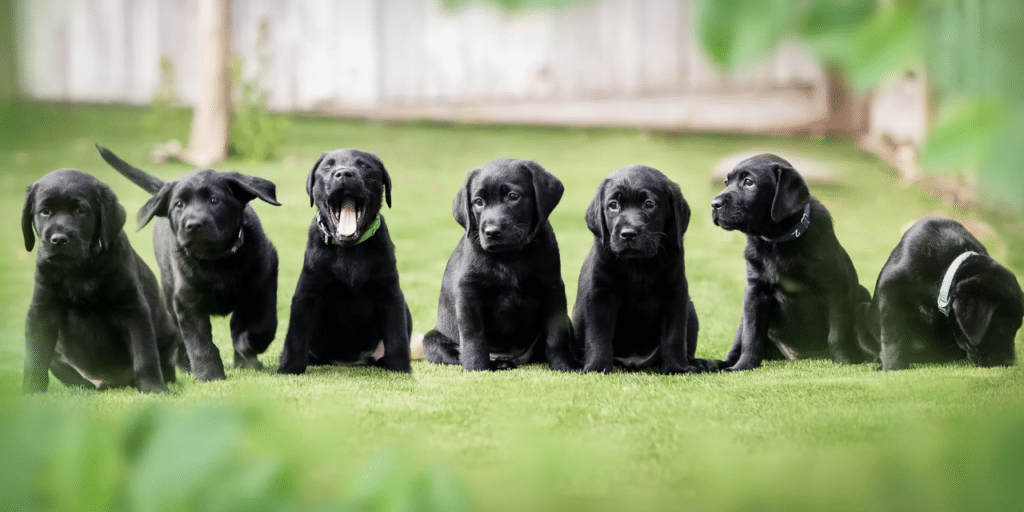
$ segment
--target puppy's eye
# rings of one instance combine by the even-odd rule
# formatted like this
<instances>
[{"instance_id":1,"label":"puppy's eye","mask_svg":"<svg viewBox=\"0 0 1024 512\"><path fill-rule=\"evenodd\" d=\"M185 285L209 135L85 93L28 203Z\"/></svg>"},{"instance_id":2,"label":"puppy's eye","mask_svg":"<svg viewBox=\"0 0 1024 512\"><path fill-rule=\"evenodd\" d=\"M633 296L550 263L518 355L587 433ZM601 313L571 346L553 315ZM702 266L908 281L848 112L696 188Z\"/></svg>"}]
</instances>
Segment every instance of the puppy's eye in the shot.
<instances>
[{"instance_id":1,"label":"puppy's eye","mask_svg":"<svg viewBox=\"0 0 1024 512\"><path fill-rule=\"evenodd\" d=\"M473 205L477 207L483 207L484 205L484 200L481 198L475 198L473 201Z\"/></svg>"},{"instance_id":2,"label":"puppy's eye","mask_svg":"<svg viewBox=\"0 0 1024 512\"><path fill-rule=\"evenodd\" d=\"M80 206L76 208L75 213L77 215L85 215L88 213L88 209L82 206Z\"/></svg>"},{"instance_id":3,"label":"puppy's eye","mask_svg":"<svg viewBox=\"0 0 1024 512\"><path fill-rule=\"evenodd\" d=\"M177 201L175 201L173 205L174 208L179 209L183 208L184 204L183 201L179 200Z\"/></svg>"},{"instance_id":4,"label":"puppy's eye","mask_svg":"<svg viewBox=\"0 0 1024 512\"><path fill-rule=\"evenodd\" d=\"M647 199L644 204L644 208L648 209L652 209L655 207L655 203L652 199Z\"/></svg>"},{"instance_id":5,"label":"puppy's eye","mask_svg":"<svg viewBox=\"0 0 1024 512\"><path fill-rule=\"evenodd\" d=\"M510 201L514 201L518 200L521 197L519 193L515 192L511 192L508 194L508 198Z\"/></svg>"},{"instance_id":6,"label":"puppy's eye","mask_svg":"<svg viewBox=\"0 0 1024 512\"><path fill-rule=\"evenodd\" d=\"M51 216L52 212L49 208L45 208L45 207L40 209L38 213L43 216L46 217Z\"/></svg>"},{"instance_id":7,"label":"puppy's eye","mask_svg":"<svg viewBox=\"0 0 1024 512\"><path fill-rule=\"evenodd\" d=\"M727 185L729 184L729 180L728 178L724 180L724 184Z\"/></svg>"},{"instance_id":8,"label":"puppy's eye","mask_svg":"<svg viewBox=\"0 0 1024 512\"><path fill-rule=\"evenodd\" d=\"M614 201L610 201L607 205L607 208L612 211L617 211L620 209L620 205L617 201L613 200Z\"/></svg>"},{"instance_id":9,"label":"puppy's eye","mask_svg":"<svg viewBox=\"0 0 1024 512\"><path fill-rule=\"evenodd\" d=\"M750 178L748 177L743 180L743 185L749 187L754 185L754 181Z\"/></svg>"},{"instance_id":10,"label":"puppy's eye","mask_svg":"<svg viewBox=\"0 0 1024 512\"><path fill-rule=\"evenodd\" d=\"M220 196L211 196L209 201L210 201L211 204L219 204L221 201L222 200L218 197Z\"/></svg>"}]
</instances>

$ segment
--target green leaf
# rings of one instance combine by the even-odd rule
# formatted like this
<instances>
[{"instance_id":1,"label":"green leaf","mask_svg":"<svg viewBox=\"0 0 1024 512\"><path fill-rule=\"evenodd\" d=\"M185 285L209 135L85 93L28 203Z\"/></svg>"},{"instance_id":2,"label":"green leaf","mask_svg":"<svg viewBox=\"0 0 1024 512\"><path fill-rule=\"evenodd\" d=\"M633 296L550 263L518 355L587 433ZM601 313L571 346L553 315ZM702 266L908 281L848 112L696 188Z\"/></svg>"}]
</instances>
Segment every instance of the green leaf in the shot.
<instances>
[{"instance_id":1,"label":"green leaf","mask_svg":"<svg viewBox=\"0 0 1024 512\"><path fill-rule=\"evenodd\" d=\"M875 15L878 4L876 0L813 0L808 7L799 23L798 33L808 47L826 61L835 63L844 61L851 48L858 29Z\"/></svg>"},{"instance_id":2,"label":"green leaf","mask_svg":"<svg viewBox=\"0 0 1024 512\"><path fill-rule=\"evenodd\" d=\"M941 113L938 121L928 134L925 146L924 165L935 168L978 169L989 156L995 142L1006 125L1003 109L999 103L973 100L950 105Z\"/></svg>"},{"instance_id":3,"label":"green leaf","mask_svg":"<svg viewBox=\"0 0 1024 512\"><path fill-rule=\"evenodd\" d=\"M735 69L743 65L748 65L768 55L777 45L798 15L800 4L792 2L765 2L754 0L702 0L697 5L695 21L699 41L713 62L730 69Z\"/></svg>"},{"instance_id":4,"label":"green leaf","mask_svg":"<svg viewBox=\"0 0 1024 512\"><path fill-rule=\"evenodd\" d=\"M923 57L924 35L921 6L911 2L900 2L881 9L858 29L853 40L853 46L845 57L845 63L854 86L865 88L902 77L904 72L910 67L920 62Z\"/></svg>"},{"instance_id":5,"label":"green leaf","mask_svg":"<svg viewBox=\"0 0 1024 512\"><path fill-rule=\"evenodd\" d=\"M220 472L227 467L238 450L244 434L242 414L233 408L218 406L210 406L193 411L181 418L168 418L158 429L142 454L129 488L130 509L144 512L185 509L188 502L202 495L207 486L218 485Z\"/></svg>"}]
</instances>

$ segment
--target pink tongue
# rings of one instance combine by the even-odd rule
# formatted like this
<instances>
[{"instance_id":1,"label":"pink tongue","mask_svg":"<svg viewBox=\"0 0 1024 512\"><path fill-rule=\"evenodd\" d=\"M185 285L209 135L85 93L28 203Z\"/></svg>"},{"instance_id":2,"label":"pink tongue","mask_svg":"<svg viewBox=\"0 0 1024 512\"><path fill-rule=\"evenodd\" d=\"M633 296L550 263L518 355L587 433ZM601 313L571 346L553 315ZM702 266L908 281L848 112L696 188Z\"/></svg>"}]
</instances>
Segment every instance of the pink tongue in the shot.
<instances>
[{"instance_id":1,"label":"pink tongue","mask_svg":"<svg viewBox=\"0 0 1024 512\"><path fill-rule=\"evenodd\" d=\"M356 233L357 227L357 216L355 208L355 201L347 198L338 214L337 225L337 235L340 237L351 237Z\"/></svg>"}]
</instances>

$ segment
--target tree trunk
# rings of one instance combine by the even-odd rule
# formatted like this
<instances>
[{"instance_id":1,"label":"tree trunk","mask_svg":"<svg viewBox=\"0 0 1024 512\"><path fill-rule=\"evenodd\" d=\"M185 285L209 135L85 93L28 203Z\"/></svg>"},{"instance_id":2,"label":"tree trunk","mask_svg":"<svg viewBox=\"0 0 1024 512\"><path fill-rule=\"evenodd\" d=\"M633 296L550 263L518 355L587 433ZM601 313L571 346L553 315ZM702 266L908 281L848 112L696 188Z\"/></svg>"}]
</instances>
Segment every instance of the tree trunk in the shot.
<instances>
[{"instance_id":1,"label":"tree trunk","mask_svg":"<svg viewBox=\"0 0 1024 512\"><path fill-rule=\"evenodd\" d=\"M856 140L868 131L869 113L869 102L865 94L858 94L848 87L843 71L834 65L827 65L825 71L825 92L828 103L828 112L826 117L815 131L817 136L821 138L851 138Z\"/></svg>"},{"instance_id":2,"label":"tree trunk","mask_svg":"<svg viewBox=\"0 0 1024 512\"><path fill-rule=\"evenodd\" d=\"M228 62L230 51L230 0L198 0L199 53L199 67L197 77L199 81L199 94L194 105L189 145L183 159L197 166L206 166L226 158L228 149L230 121L230 88Z\"/></svg>"}]
</instances>

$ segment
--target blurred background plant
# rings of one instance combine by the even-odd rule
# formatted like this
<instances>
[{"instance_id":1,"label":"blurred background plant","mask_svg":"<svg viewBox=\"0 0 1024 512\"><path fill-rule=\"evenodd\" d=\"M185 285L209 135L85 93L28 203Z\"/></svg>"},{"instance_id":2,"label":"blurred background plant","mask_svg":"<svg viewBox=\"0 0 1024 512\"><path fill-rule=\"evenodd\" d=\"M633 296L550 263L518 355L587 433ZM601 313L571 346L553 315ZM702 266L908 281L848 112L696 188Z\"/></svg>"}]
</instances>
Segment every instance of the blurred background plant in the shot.
<instances>
[{"instance_id":1,"label":"blurred background plant","mask_svg":"<svg viewBox=\"0 0 1024 512\"><path fill-rule=\"evenodd\" d=\"M267 103L269 94L260 83L266 78L268 59L268 40L269 22L265 17L259 24L259 34L256 41L256 69L252 76L246 77L243 58L237 56L229 60L232 102L228 155L249 161L268 161L276 156L284 140L289 121L285 116L273 115L268 111Z\"/></svg>"},{"instance_id":2,"label":"blurred background plant","mask_svg":"<svg viewBox=\"0 0 1024 512\"><path fill-rule=\"evenodd\" d=\"M700 0L695 21L703 46L715 62L733 71L749 66L765 56L787 37L796 37L826 63L841 69L855 87L864 90L896 81L910 72L924 72L929 90L934 119L925 144L922 164L933 172L955 172L969 177L986 195L1019 211L1024 211L1024 94L1024 10L1018 0L816 0L793 2L764 2L756 0Z\"/></svg>"},{"instance_id":3,"label":"blurred background plant","mask_svg":"<svg viewBox=\"0 0 1024 512\"><path fill-rule=\"evenodd\" d=\"M321 482L309 476L318 472L300 453L289 453L279 437L290 435L265 406L210 403L184 412L162 403L136 409L120 417L100 414L72 405L18 403L5 399L0 404L0 462L7 468L0 489L4 510L176 512L195 510L228 511L388 511L459 512L471 510L461 481L439 463L419 463L407 450L393 446L381 449L363 464L334 463L350 467L350 474L326 488L315 486Z\"/></svg>"}]
</instances>

